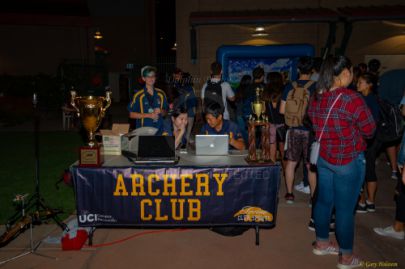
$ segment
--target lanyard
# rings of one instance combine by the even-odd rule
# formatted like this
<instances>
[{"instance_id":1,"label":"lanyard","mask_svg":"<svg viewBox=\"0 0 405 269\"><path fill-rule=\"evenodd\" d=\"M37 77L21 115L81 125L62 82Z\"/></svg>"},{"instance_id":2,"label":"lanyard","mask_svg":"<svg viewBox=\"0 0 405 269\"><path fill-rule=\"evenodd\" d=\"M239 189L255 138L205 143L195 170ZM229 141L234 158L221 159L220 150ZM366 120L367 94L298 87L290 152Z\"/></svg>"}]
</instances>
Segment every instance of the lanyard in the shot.
<instances>
[{"instance_id":1,"label":"lanyard","mask_svg":"<svg viewBox=\"0 0 405 269\"><path fill-rule=\"evenodd\" d=\"M144 89L146 98L147 98L148 103L151 109L152 107L153 109L154 100L155 102L154 94L152 95L149 94L146 88L146 86ZM153 90L153 93L155 93L155 90Z\"/></svg>"}]
</instances>

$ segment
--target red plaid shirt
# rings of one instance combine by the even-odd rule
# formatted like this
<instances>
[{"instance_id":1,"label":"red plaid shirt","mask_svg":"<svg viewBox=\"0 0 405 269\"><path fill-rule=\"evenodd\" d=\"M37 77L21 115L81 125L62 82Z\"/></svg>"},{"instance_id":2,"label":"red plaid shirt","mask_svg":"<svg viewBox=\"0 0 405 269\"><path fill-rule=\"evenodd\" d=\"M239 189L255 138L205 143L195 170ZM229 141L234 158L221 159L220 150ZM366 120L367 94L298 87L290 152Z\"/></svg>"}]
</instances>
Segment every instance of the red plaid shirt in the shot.
<instances>
[{"instance_id":1,"label":"red plaid shirt","mask_svg":"<svg viewBox=\"0 0 405 269\"><path fill-rule=\"evenodd\" d=\"M342 93L332 110L326 125L321 139L320 156L333 165L344 165L350 162L366 149L366 144L365 139L372 137L376 128L375 123L370 111L361 95L349 89L344 88L340 88L333 91L324 93L311 100L308 110L308 114L312 122L316 137L318 140L320 135L330 108L339 94Z\"/></svg>"}]
</instances>

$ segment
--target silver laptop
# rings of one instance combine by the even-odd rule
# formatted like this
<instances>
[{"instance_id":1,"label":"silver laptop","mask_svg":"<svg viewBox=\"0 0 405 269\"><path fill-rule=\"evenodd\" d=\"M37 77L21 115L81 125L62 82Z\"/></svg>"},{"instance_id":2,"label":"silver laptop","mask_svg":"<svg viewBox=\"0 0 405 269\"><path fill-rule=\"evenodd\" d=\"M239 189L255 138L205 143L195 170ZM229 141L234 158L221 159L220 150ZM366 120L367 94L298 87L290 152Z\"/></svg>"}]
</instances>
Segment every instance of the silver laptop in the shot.
<instances>
[{"instance_id":1,"label":"silver laptop","mask_svg":"<svg viewBox=\"0 0 405 269\"><path fill-rule=\"evenodd\" d=\"M196 155L208 155L215 156L224 155L228 155L229 140L229 136L227 135L196 135Z\"/></svg>"}]
</instances>

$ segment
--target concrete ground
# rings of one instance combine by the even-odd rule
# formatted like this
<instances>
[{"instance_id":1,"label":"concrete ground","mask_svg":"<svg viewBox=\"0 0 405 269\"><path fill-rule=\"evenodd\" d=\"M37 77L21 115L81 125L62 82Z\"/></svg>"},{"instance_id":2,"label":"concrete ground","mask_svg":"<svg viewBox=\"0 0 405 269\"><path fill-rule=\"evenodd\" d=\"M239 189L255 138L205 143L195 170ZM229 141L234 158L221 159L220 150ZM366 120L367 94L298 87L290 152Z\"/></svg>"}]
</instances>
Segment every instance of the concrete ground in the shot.
<instances>
[{"instance_id":1,"label":"concrete ground","mask_svg":"<svg viewBox=\"0 0 405 269\"><path fill-rule=\"evenodd\" d=\"M252 229L240 236L226 237L215 233L207 229L161 230L124 229L120 228L106 229L97 229L94 236L94 245L107 244L99 247L85 247L79 251L62 251L60 245L42 243L34 254L29 254L6 263L1 262L30 250L30 234L29 230L22 234L8 245L0 249L0 268L124 268L244 268L336 268L337 256L316 256L312 254L311 244L316 236L307 227L310 215L310 209L308 205L309 196L296 192L296 202L292 205L287 205L284 201L285 188L283 183L279 194L280 200L275 229L260 229L260 245L256 247L254 230ZM384 227L394 223L395 205L393 201L393 193L396 182L390 178L390 168L386 163L385 154L381 154L377 167L379 189L376 202L377 208L376 213L356 214L355 251L365 262L364 268L405 268L405 241L382 237L373 232L373 227ZM44 224L33 228L33 238L36 243L49 235L58 236L62 232L55 224ZM61 130L61 119L49 118L42 126L46 126L46 130ZM23 126L6 128L11 131L24 130ZM117 108L118 114L125 117L125 112L120 112L123 108ZM301 169L297 169L297 179L301 178ZM158 233L142 233L146 232L159 231ZM108 244L118 240L116 244ZM0 227L1 232L5 227ZM30 124L24 128L30 128Z\"/></svg>"}]
</instances>

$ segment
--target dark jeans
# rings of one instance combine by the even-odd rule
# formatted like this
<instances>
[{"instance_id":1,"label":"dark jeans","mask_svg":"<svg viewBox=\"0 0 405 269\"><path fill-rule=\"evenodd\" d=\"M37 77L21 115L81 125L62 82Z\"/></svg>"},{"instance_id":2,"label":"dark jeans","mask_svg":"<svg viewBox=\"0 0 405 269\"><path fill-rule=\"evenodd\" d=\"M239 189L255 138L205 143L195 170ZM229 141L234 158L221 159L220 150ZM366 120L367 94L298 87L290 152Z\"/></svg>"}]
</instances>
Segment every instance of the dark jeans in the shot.
<instances>
[{"instance_id":1,"label":"dark jeans","mask_svg":"<svg viewBox=\"0 0 405 269\"><path fill-rule=\"evenodd\" d=\"M318 172L318 181L317 186L318 190L316 202L314 206L314 218L317 241L329 241L329 226L333 208L335 208L336 237L340 248L340 253L350 255L353 249L354 227L354 213L361 187L364 181L365 171L365 161L364 154L362 153L348 164L339 166L330 164L321 157L319 159L317 164Z\"/></svg>"}]
</instances>

